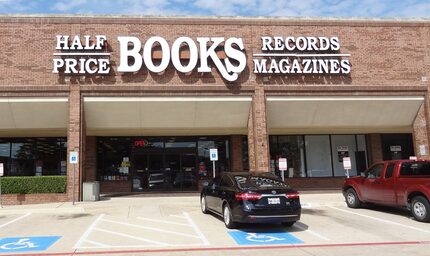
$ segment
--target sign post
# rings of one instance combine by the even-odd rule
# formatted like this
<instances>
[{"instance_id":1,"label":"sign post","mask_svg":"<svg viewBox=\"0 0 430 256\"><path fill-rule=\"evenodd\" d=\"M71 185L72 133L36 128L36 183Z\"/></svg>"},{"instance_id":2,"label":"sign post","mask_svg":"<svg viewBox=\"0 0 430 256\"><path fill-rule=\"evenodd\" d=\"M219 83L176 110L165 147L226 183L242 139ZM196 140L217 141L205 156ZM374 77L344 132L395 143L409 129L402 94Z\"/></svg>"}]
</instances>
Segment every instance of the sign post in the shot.
<instances>
[{"instance_id":1,"label":"sign post","mask_svg":"<svg viewBox=\"0 0 430 256\"><path fill-rule=\"evenodd\" d=\"M4 174L4 167L3 163L0 163L0 208L2 208L2 199L1 184L1 178Z\"/></svg>"},{"instance_id":2,"label":"sign post","mask_svg":"<svg viewBox=\"0 0 430 256\"><path fill-rule=\"evenodd\" d=\"M215 161L219 160L218 159L218 152L216 148L215 149L211 149L209 150L210 155L210 159L213 163L213 176L215 179L216 174L215 167Z\"/></svg>"},{"instance_id":3,"label":"sign post","mask_svg":"<svg viewBox=\"0 0 430 256\"><path fill-rule=\"evenodd\" d=\"M72 194L73 201L73 205L75 205L75 166L78 162L78 152L76 151L71 151L69 155L69 163L73 166L72 173L72 190L73 196Z\"/></svg>"},{"instance_id":4,"label":"sign post","mask_svg":"<svg viewBox=\"0 0 430 256\"><path fill-rule=\"evenodd\" d=\"M346 175L348 179L349 177L349 171L351 168L351 158L349 157L344 157L343 160L343 166L345 170L346 168Z\"/></svg>"},{"instance_id":5,"label":"sign post","mask_svg":"<svg viewBox=\"0 0 430 256\"><path fill-rule=\"evenodd\" d=\"M285 158L279 158L278 162L279 164L279 170L281 171L282 181L285 181L285 175L284 173L287 169L287 159Z\"/></svg>"}]
</instances>

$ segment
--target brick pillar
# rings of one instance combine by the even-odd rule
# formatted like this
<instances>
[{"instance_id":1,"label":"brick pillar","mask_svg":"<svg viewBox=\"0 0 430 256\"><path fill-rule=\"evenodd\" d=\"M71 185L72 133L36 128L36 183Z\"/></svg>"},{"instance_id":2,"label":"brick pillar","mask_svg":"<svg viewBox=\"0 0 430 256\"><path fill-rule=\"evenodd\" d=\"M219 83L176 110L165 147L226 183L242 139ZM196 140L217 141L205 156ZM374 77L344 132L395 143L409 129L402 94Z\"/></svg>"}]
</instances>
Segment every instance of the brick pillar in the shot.
<instances>
[{"instance_id":1,"label":"brick pillar","mask_svg":"<svg viewBox=\"0 0 430 256\"><path fill-rule=\"evenodd\" d=\"M249 112L248 125L248 152L249 170L251 171L255 171L256 169L256 165L255 154L254 149L255 151L254 142L254 129L253 118L253 114L252 105Z\"/></svg>"},{"instance_id":2,"label":"brick pillar","mask_svg":"<svg viewBox=\"0 0 430 256\"><path fill-rule=\"evenodd\" d=\"M254 155L253 157L255 162L255 171L260 172L269 172L269 160L268 137L267 125L266 110L266 105L264 89L263 87L256 87L256 89L253 97L252 108L252 127Z\"/></svg>"},{"instance_id":3,"label":"brick pillar","mask_svg":"<svg viewBox=\"0 0 430 256\"><path fill-rule=\"evenodd\" d=\"M231 138L231 150L232 154L231 157L232 157L231 161L232 171L243 171L242 156L243 155L242 148L242 135L232 135Z\"/></svg>"},{"instance_id":4,"label":"brick pillar","mask_svg":"<svg viewBox=\"0 0 430 256\"><path fill-rule=\"evenodd\" d=\"M429 143L427 123L428 116L426 116L426 112L425 109L426 103L424 103L421 107L414 121L413 126L413 137L415 156L416 156L420 159L430 159L429 152L429 146L428 148ZM421 152L420 147L424 147L425 154L421 155Z\"/></svg>"},{"instance_id":5,"label":"brick pillar","mask_svg":"<svg viewBox=\"0 0 430 256\"><path fill-rule=\"evenodd\" d=\"M368 147L370 151L369 153L370 159L369 164L372 164L376 162L381 161L383 160L382 145L381 138L380 134L369 134L368 137Z\"/></svg>"},{"instance_id":6,"label":"brick pillar","mask_svg":"<svg viewBox=\"0 0 430 256\"><path fill-rule=\"evenodd\" d=\"M67 137L68 143L68 156L70 151L77 151L79 154L79 164L75 164L74 170L75 170L74 176L74 180L73 179L73 166L67 160L67 188L68 200L71 201L73 200L73 182L74 182L75 186L75 201L80 201L80 189L81 181L80 183L82 164L82 145L81 138L82 134L81 123L82 119L81 114L81 104L80 85L70 85L69 104L69 117Z\"/></svg>"},{"instance_id":7,"label":"brick pillar","mask_svg":"<svg viewBox=\"0 0 430 256\"><path fill-rule=\"evenodd\" d=\"M96 137L94 136L88 136L86 137L85 150L85 154L84 152L85 158L85 164L83 170L84 174L85 173L84 177L85 177L84 181L96 181L97 179L97 172L96 167L97 161L96 163L97 158L96 143Z\"/></svg>"}]
</instances>

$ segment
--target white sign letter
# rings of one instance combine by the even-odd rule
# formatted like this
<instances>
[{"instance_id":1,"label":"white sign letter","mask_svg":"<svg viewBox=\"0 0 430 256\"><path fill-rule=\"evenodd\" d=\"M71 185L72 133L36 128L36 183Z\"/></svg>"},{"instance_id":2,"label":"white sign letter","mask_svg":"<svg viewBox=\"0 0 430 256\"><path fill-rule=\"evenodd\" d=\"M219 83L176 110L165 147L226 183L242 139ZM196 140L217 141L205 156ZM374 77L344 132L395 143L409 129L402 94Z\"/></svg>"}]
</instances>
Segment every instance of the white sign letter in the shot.
<instances>
[{"instance_id":1,"label":"white sign letter","mask_svg":"<svg viewBox=\"0 0 430 256\"><path fill-rule=\"evenodd\" d=\"M141 67L143 62L142 57L139 52L141 48L141 43L139 39L135 37L118 37L118 40L120 44L120 64L118 67L118 71L121 72L134 72L138 71ZM134 58L134 62L132 66L128 66L128 57L132 57ZM133 48L129 50L128 47L129 43L133 43Z\"/></svg>"},{"instance_id":2,"label":"white sign letter","mask_svg":"<svg viewBox=\"0 0 430 256\"><path fill-rule=\"evenodd\" d=\"M183 73L187 73L193 70L197 64L198 58L198 51L197 47L195 43L191 38L187 37L181 37L177 39L176 39L172 46L171 53L172 62L175 68L179 71ZM190 52L189 61L188 65L184 66L181 64L180 57L180 50L181 46L183 43L187 44Z\"/></svg>"},{"instance_id":3,"label":"white sign letter","mask_svg":"<svg viewBox=\"0 0 430 256\"><path fill-rule=\"evenodd\" d=\"M148 39L144 46L143 56L145 64L149 70L155 73L159 73L163 71L167 68L170 61L170 50L169 46L167 42L164 38L156 36ZM161 62L159 66L155 66L153 63L152 56L152 47L157 41L161 47L162 54L162 58Z\"/></svg>"}]
</instances>

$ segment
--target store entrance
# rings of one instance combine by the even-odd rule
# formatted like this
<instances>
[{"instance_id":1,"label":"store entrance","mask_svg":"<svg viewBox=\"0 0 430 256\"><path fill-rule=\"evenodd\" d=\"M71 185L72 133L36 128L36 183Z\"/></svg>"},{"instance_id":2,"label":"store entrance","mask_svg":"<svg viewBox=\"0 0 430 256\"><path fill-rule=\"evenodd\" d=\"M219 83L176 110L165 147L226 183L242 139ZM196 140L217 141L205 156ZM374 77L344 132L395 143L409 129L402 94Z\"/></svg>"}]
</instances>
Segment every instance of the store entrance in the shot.
<instances>
[{"instance_id":1,"label":"store entrance","mask_svg":"<svg viewBox=\"0 0 430 256\"><path fill-rule=\"evenodd\" d=\"M196 171L197 159L195 152L186 150L184 151L166 151L162 153L148 153L136 154L133 156L132 165L134 167L132 171L133 178L132 183L132 188L133 192L153 191L194 191L198 188Z\"/></svg>"}]
</instances>

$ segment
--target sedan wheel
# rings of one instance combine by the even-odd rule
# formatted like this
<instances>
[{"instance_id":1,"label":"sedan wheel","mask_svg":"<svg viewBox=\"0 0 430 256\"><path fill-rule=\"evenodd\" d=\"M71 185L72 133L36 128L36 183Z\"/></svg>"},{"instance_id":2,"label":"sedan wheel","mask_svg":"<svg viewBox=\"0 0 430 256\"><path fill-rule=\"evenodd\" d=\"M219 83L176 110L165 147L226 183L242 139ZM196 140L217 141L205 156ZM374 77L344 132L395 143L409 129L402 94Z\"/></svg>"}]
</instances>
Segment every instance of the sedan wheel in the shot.
<instances>
[{"instance_id":1,"label":"sedan wheel","mask_svg":"<svg viewBox=\"0 0 430 256\"><path fill-rule=\"evenodd\" d=\"M426 198L425 198L421 196L417 196L412 199L411 209L412 213L416 220L423 222L430 222L430 215L429 213L430 209L430 205Z\"/></svg>"},{"instance_id":2,"label":"sedan wheel","mask_svg":"<svg viewBox=\"0 0 430 256\"><path fill-rule=\"evenodd\" d=\"M207 204L206 199L207 198L203 195L202 197L201 195L201 209L202 213L207 214L208 212Z\"/></svg>"},{"instance_id":3,"label":"sedan wheel","mask_svg":"<svg viewBox=\"0 0 430 256\"><path fill-rule=\"evenodd\" d=\"M229 207L227 206L229 205L225 205L223 209L223 217L225 225L228 229L231 229L235 227L235 223L233 222L231 212Z\"/></svg>"}]
</instances>

